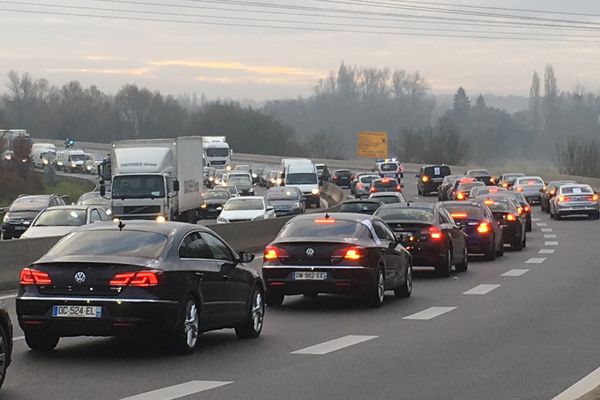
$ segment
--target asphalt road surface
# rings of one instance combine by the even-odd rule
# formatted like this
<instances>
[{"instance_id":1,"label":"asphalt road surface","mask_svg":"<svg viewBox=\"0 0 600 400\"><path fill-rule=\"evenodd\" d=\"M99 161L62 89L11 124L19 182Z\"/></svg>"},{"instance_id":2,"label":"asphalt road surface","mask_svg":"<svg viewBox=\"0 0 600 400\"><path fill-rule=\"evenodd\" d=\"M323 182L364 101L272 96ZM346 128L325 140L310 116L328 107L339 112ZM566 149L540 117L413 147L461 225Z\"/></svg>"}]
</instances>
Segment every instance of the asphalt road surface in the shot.
<instances>
[{"instance_id":1,"label":"asphalt road surface","mask_svg":"<svg viewBox=\"0 0 600 400\"><path fill-rule=\"evenodd\" d=\"M202 335L199 351L191 356L176 356L152 342L97 338L63 338L55 351L44 355L29 351L17 327L13 361L0 397L12 400L31 399L147 400L190 399L459 399L464 400L551 399L600 366L598 335L600 328L600 280L598 235L599 221L577 220L552 221L536 207L534 213L534 230L528 237L528 247L521 252L509 252L494 262L472 260L468 272L448 278L437 278L431 270L418 270L412 298L398 301L389 292L381 309L369 309L352 299L330 296L308 299L301 297L287 298L282 308L267 310L263 334L257 340L237 340L232 330L226 330ZM415 181L408 178L405 190L408 198L415 197ZM15 322L13 293L7 293L4 298L13 312L12 317Z\"/></svg>"}]
</instances>

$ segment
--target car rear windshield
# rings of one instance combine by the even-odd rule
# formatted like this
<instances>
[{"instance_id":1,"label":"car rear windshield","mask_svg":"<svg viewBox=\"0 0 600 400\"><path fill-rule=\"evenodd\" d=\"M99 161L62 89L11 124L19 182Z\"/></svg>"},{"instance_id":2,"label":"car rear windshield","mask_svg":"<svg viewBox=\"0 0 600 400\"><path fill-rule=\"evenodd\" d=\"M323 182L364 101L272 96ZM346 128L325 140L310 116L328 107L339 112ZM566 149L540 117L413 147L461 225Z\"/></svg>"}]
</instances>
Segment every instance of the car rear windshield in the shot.
<instances>
[{"instance_id":1,"label":"car rear windshield","mask_svg":"<svg viewBox=\"0 0 600 400\"><path fill-rule=\"evenodd\" d=\"M365 177L361 177L360 180L361 183L366 183L370 184L375 179L377 179L377 177L373 176L363 176Z\"/></svg>"},{"instance_id":2,"label":"car rear windshield","mask_svg":"<svg viewBox=\"0 0 600 400\"><path fill-rule=\"evenodd\" d=\"M304 185L317 184L318 180L316 173L289 173L286 177L286 184L293 185Z\"/></svg>"},{"instance_id":3,"label":"car rear windshield","mask_svg":"<svg viewBox=\"0 0 600 400\"><path fill-rule=\"evenodd\" d=\"M289 190L285 191L278 191L268 192L266 196L267 200L297 200L301 199L299 193L295 190Z\"/></svg>"},{"instance_id":4,"label":"car rear windshield","mask_svg":"<svg viewBox=\"0 0 600 400\"><path fill-rule=\"evenodd\" d=\"M289 223L283 228L278 236L279 239L292 238L309 238L328 237L344 239L358 239L366 237L370 234L368 230L361 222L342 220L337 220L333 218L325 219L314 218L316 219L305 219L297 221L293 221Z\"/></svg>"},{"instance_id":5,"label":"car rear windshield","mask_svg":"<svg viewBox=\"0 0 600 400\"><path fill-rule=\"evenodd\" d=\"M335 175L339 176L343 176L348 177L352 176L352 172L349 170L336 170L335 173Z\"/></svg>"},{"instance_id":6,"label":"car rear windshield","mask_svg":"<svg viewBox=\"0 0 600 400\"><path fill-rule=\"evenodd\" d=\"M107 256L130 257L157 258L162 252L166 245L168 238L164 235L150 232L132 231L126 231L120 232L113 230L98 230L92 231L75 232L69 235L54 246L46 255L51 256Z\"/></svg>"},{"instance_id":7,"label":"car rear windshield","mask_svg":"<svg viewBox=\"0 0 600 400\"><path fill-rule=\"evenodd\" d=\"M376 211L380 206L381 204L368 202L362 203L356 202L358 203L352 203L342 204L339 209L340 212L355 213L363 213L367 212L372 213Z\"/></svg>"},{"instance_id":8,"label":"car rear windshield","mask_svg":"<svg viewBox=\"0 0 600 400\"><path fill-rule=\"evenodd\" d=\"M229 211L250 210L263 210L263 201L260 199L231 199L224 205L224 211Z\"/></svg>"},{"instance_id":9,"label":"car rear windshield","mask_svg":"<svg viewBox=\"0 0 600 400\"><path fill-rule=\"evenodd\" d=\"M375 189L394 188L395 188L398 183L395 181L394 180L384 181L378 180L380 181L373 181L372 184Z\"/></svg>"},{"instance_id":10,"label":"car rear windshield","mask_svg":"<svg viewBox=\"0 0 600 400\"><path fill-rule=\"evenodd\" d=\"M484 185L480 182L472 182L474 183L470 183L460 184L458 187L458 191L460 191L469 192L472 188L477 187L483 186Z\"/></svg>"},{"instance_id":11,"label":"car rear windshield","mask_svg":"<svg viewBox=\"0 0 600 400\"><path fill-rule=\"evenodd\" d=\"M443 177L447 176L451 174L450 168L447 166L437 166L433 167L426 167L424 171L424 174L428 176Z\"/></svg>"},{"instance_id":12,"label":"car rear windshield","mask_svg":"<svg viewBox=\"0 0 600 400\"><path fill-rule=\"evenodd\" d=\"M386 221L399 220L415 221L426 222L433 222L434 215L433 214L433 209L428 209L408 207L406 208L383 208L377 211L375 215L381 218Z\"/></svg>"},{"instance_id":13,"label":"car rear windshield","mask_svg":"<svg viewBox=\"0 0 600 400\"><path fill-rule=\"evenodd\" d=\"M544 183L542 179L540 178L519 178L517 182L518 185L526 186L529 185L544 185Z\"/></svg>"},{"instance_id":14,"label":"car rear windshield","mask_svg":"<svg viewBox=\"0 0 600 400\"><path fill-rule=\"evenodd\" d=\"M475 220L480 220L484 218L483 212L481 208L474 206L450 205L444 205L443 207L449 212L451 213L452 217L456 220L464 219Z\"/></svg>"},{"instance_id":15,"label":"car rear windshield","mask_svg":"<svg viewBox=\"0 0 600 400\"><path fill-rule=\"evenodd\" d=\"M495 201L491 202L487 201L486 204L490 209L493 212L510 212L511 208L508 202L500 201Z\"/></svg>"},{"instance_id":16,"label":"car rear windshield","mask_svg":"<svg viewBox=\"0 0 600 400\"><path fill-rule=\"evenodd\" d=\"M221 199L226 200L230 198L230 196L229 192L225 191L217 191L213 192L209 191L204 193L204 199Z\"/></svg>"},{"instance_id":17,"label":"car rear windshield","mask_svg":"<svg viewBox=\"0 0 600 400\"><path fill-rule=\"evenodd\" d=\"M398 165L395 163L384 163L380 165L380 170L384 172L394 172L398 170Z\"/></svg>"},{"instance_id":18,"label":"car rear windshield","mask_svg":"<svg viewBox=\"0 0 600 400\"><path fill-rule=\"evenodd\" d=\"M80 226L86 224L86 210L78 209L50 209L41 213L34 224L34 226Z\"/></svg>"},{"instance_id":19,"label":"car rear windshield","mask_svg":"<svg viewBox=\"0 0 600 400\"><path fill-rule=\"evenodd\" d=\"M377 196L373 198L384 204L388 204L401 203L401 201L399 197L394 195L391 195L387 196Z\"/></svg>"},{"instance_id":20,"label":"car rear windshield","mask_svg":"<svg viewBox=\"0 0 600 400\"><path fill-rule=\"evenodd\" d=\"M582 186L578 186L576 187L565 187L561 188L562 195L563 194L591 194L594 192L588 187Z\"/></svg>"}]
</instances>

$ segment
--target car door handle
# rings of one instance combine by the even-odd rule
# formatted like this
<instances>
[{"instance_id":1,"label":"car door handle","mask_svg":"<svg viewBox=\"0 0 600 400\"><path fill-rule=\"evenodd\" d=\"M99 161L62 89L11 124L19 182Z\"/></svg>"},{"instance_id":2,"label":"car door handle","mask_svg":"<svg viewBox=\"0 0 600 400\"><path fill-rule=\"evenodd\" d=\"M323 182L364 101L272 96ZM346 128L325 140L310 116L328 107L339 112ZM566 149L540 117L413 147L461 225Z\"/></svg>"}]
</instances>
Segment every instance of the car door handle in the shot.
<instances>
[{"instance_id":1,"label":"car door handle","mask_svg":"<svg viewBox=\"0 0 600 400\"><path fill-rule=\"evenodd\" d=\"M228 281L230 280L230 276L228 275L223 275L222 277L224 281Z\"/></svg>"},{"instance_id":2,"label":"car door handle","mask_svg":"<svg viewBox=\"0 0 600 400\"><path fill-rule=\"evenodd\" d=\"M205 273L199 272L195 272L195 275L200 279L198 280L203 280L204 274Z\"/></svg>"}]
</instances>

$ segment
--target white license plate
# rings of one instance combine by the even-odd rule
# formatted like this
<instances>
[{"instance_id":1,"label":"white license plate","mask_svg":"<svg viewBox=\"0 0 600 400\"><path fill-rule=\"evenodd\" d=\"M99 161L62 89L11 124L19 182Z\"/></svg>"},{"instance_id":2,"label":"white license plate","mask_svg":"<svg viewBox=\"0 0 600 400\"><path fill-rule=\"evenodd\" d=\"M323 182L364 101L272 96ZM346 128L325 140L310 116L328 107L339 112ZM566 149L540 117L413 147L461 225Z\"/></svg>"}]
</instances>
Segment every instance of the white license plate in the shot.
<instances>
[{"instance_id":1,"label":"white license plate","mask_svg":"<svg viewBox=\"0 0 600 400\"><path fill-rule=\"evenodd\" d=\"M54 305L52 311L52 316L59 318L101 318L102 312L102 307L100 306L67 305Z\"/></svg>"},{"instance_id":2,"label":"white license plate","mask_svg":"<svg viewBox=\"0 0 600 400\"><path fill-rule=\"evenodd\" d=\"M16 226L15 229L17 231L24 231L28 229L28 227L24 226Z\"/></svg>"},{"instance_id":3,"label":"white license plate","mask_svg":"<svg viewBox=\"0 0 600 400\"><path fill-rule=\"evenodd\" d=\"M326 280L327 278L327 272L295 272L294 275L294 279L297 280Z\"/></svg>"}]
</instances>

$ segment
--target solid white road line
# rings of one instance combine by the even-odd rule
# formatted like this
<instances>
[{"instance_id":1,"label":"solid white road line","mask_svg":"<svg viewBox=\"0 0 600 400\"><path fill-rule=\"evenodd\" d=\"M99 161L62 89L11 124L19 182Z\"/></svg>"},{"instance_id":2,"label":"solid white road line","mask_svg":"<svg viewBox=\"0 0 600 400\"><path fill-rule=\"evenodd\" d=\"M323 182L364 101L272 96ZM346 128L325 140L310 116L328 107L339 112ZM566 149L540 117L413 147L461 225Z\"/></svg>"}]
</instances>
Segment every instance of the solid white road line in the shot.
<instances>
[{"instance_id":1,"label":"solid white road line","mask_svg":"<svg viewBox=\"0 0 600 400\"><path fill-rule=\"evenodd\" d=\"M501 275L501 276L508 277L516 277L521 276L528 272L530 270L528 269L512 269L502 274Z\"/></svg>"},{"instance_id":2,"label":"solid white road line","mask_svg":"<svg viewBox=\"0 0 600 400\"><path fill-rule=\"evenodd\" d=\"M539 250L538 254L554 254L556 250L557 249L543 249Z\"/></svg>"},{"instance_id":3,"label":"solid white road line","mask_svg":"<svg viewBox=\"0 0 600 400\"><path fill-rule=\"evenodd\" d=\"M557 237L557 235L555 234L545 234L544 237L546 239L556 239Z\"/></svg>"},{"instance_id":4,"label":"solid white road line","mask_svg":"<svg viewBox=\"0 0 600 400\"><path fill-rule=\"evenodd\" d=\"M579 398L590 392L595 389L600 381L600 368L598 368L582 379L552 399L553 400L574 400Z\"/></svg>"},{"instance_id":5,"label":"solid white road line","mask_svg":"<svg viewBox=\"0 0 600 400\"><path fill-rule=\"evenodd\" d=\"M16 298L17 294L16 292L13 294L11 294L0 296L0 300L6 300L14 298Z\"/></svg>"},{"instance_id":6,"label":"solid white road line","mask_svg":"<svg viewBox=\"0 0 600 400\"><path fill-rule=\"evenodd\" d=\"M537 223L535 224L539 227L544 227L548 225L547 223Z\"/></svg>"},{"instance_id":7,"label":"solid white road line","mask_svg":"<svg viewBox=\"0 0 600 400\"><path fill-rule=\"evenodd\" d=\"M545 241L545 246L558 246L559 244L559 242L557 241Z\"/></svg>"},{"instance_id":8,"label":"solid white road line","mask_svg":"<svg viewBox=\"0 0 600 400\"><path fill-rule=\"evenodd\" d=\"M234 382L220 381L203 381L195 380L176 385L167 387L144 393L121 399L122 400L172 400L187 396L233 383Z\"/></svg>"},{"instance_id":9,"label":"solid white road line","mask_svg":"<svg viewBox=\"0 0 600 400\"><path fill-rule=\"evenodd\" d=\"M553 229L551 228L541 228L541 232L548 233L553 231Z\"/></svg>"},{"instance_id":10,"label":"solid white road line","mask_svg":"<svg viewBox=\"0 0 600 400\"><path fill-rule=\"evenodd\" d=\"M456 307L431 307L420 312L404 317L402 319L413 320L429 320L436 317L444 314L456 309Z\"/></svg>"},{"instance_id":11,"label":"solid white road line","mask_svg":"<svg viewBox=\"0 0 600 400\"><path fill-rule=\"evenodd\" d=\"M377 338L379 336L353 335L348 335L343 337L335 339L322 343L302 349L292 352L292 354L318 355L322 355L326 354L351 346L367 341Z\"/></svg>"},{"instance_id":12,"label":"solid white road line","mask_svg":"<svg viewBox=\"0 0 600 400\"><path fill-rule=\"evenodd\" d=\"M463 293L465 295L484 295L501 286L502 285L496 284L481 284Z\"/></svg>"},{"instance_id":13,"label":"solid white road line","mask_svg":"<svg viewBox=\"0 0 600 400\"><path fill-rule=\"evenodd\" d=\"M546 259L547 258L530 258L524 263L529 264L539 264L543 263Z\"/></svg>"}]
</instances>

